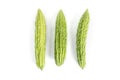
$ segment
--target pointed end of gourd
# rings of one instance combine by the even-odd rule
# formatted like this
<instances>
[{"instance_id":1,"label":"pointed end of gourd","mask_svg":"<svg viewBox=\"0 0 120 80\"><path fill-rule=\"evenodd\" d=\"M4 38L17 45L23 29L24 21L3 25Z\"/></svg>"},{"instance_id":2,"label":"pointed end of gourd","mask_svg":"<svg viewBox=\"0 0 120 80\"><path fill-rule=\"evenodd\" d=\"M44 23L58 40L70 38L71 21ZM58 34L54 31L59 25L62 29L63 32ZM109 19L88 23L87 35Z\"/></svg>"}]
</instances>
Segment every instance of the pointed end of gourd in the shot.
<instances>
[{"instance_id":1,"label":"pointed end of gourd","mask_svg":"<svg viewBox=\"0 0 120 80\"><path fill-rule=\"evenodd\" d=\"M85 64L79 64L82 70L83 69L85 68Z\"/></svg>"},{"instance_id":2,"label":"pointed end of gourd","mask_svg":"<svg viewBox=\"0 0 120 80\"><path fill-rule=\"evenodd\" d=\"M41 69L42 71L44 67L43 66L39 68Z\"/></svg>"},{"instance_id":3,"label":"pointed end of gourd","mask_svg":"<svg viewBox=\"0 0 120 80\"><path fill-rule=\"evenodd\" d=\"M89 10L87 8L83 15L88 15L89 17Z\"/></svg>"},{"instance_id":4,"label":"pointed end of gourd","mask_svg":"<svg viewBox=\"0 0 120 80\"><path fill-rule=\"evenodd\" d=\"M64 15L63 11L62 10L61 8L58 14L60 15Z\"/></svg>"},{"instance_id":5,"label":"pointed end of gourd","mask_svg":"<svg viewBox=\"0 0 120 80\"><path fill-rule=\"evenodd\" d=\"M86 62L81 62L83 61L78 60L78 64L82 70L85 68Z\"/></svg>"},{"instance_id":6,"label":"pointed end of gourd","mask_svg":"<svg viewBox=\"0 0 120 80\"><path fill-rule=\"evenodd\" d=\"M88 9L87 8L80 19L79 25L80 23L81 25L81 23L83 20L87 22L88 24L90 19L90 18Z\"/></svg>"},{"instance_id":7,"label":"pointed end of gourd","mask_svg":"<svg viewBox=\"0 0 120 80\"><path fill-rule=\"evenodd\" d=\"M41 9L38 9L38 13L41 13L42 12Z\"/></svg>"},{"instance_id":8,"label":"pointed end of gourd","mask_svg":"<svg viewBox=\"0 0 120 80\"><path fill-rule=\"evenodd\" d=\"M57 66L61 66L63 64L60 63L56 63Z\"/></svg>"},{"instance_id":9,"label":"pointed end of gourd","mask_svg":"<svg viewBox=\"0 0 120 80\"><path fill-rule=\"evenodd\" d=\"M42 71L44 67L44 65L41 65L39 67Z\"/></svg>"},{"instance_id":10,"label":"pointed end of gourd","mask_svg":"<svg viewBox=\"0 0 120 80\"><path fill-rule=\"evenodd\" d=\"M36 19L38 20L41 19L39 18L44 19L44 17L43 13L41 9L38 9Z\"/></svg>"},{"instance_id":11,"label":"pointed end of gourd","mask_svg":"<svg viewBox=\"0 0 120 80\"><path fill-rule=\"evenodd\" d=\"M80 66L82 70L83 70L85 66Z\"/></svg>"},{"instance_id":12,"label":"pointed end of gourd","mask_svg":"<svg viewBox=\"0 0 120 80\"><path fill-rule=\"evenodd\" d=\"M89 17L89 10L87 8L83 15Z\"/></svg>"},{"instance_id":13,"label":"pointed end of gourd","mask_svg":"<svg viewBox=\"0 0 120 80\"><path fill-rule=\"evenodd\" d=\"M40 16L42 13L41 9L38 9L38 13L36 13Z\"/></svg>"},{"instance_id":14,"label":"pointed end of gourd","mask_svg":"<svg viewBox=\"0 0 120 80\"><path fill-rule=\"evenodd\" d=\"M42 71L44 67L44 62L43 64L40 64L39 67Z\"/></svg>"},{"instance_id":15,"label":"pointed end of gourd","mask_svg":"<svg viewBox=\"0 0 120 80\"><path fill-rule=\"evenodd\" d=\"M36 19L36 25L39 20L42 13L43 12L39 9L38 8Z\"/></svg>"},{"instance_id":16,"label":"pointed end of gourd","mask_svg":"<svg viewBox=\"0 0 120 80\"><path fill-rule=\"evenodd\" d=\"M88 9L87 8L85 12L88 13L89 13Z\"/></svg>"},{"instance_id":17,"label":"pointed end of gourd","mask_svg":"<svg viewBox=\"0 0 120 80\"><path fill-rule=\"evenodd\" d=\"M61 66L64 62L56 61L55 62L57 66Z\"/></svg>"},{"instance_id":18,"label":"pointed end of gourd","mask_svg":"<svg viewBox=\"0 0 120 80\"><path fill-rule=\"evenodd\" d=\"M35 24L36 26L40 24L41 22L41 21L45 23L45 19L44 15L41 10L42 9L38 9L36 19Z\"/></svg>"},{"instance_id":19,"label":"pointed end of gourd","mask_svg":"<svg viewBox=\"0 0 120 80\"><path fill-rule=\"evenodd\" d=\"M60 8L59 13L63 13L62 8L61 10Z\"/></svg>"},{"instance_id":20,"label":"pointed end of gourd","mask_svg":"<svg viewBox=\"0 0 120 80\"><path fill-rule=\"evenodd\" d=\"M36 63L37 67L42 70L43 70L44 66L42 64L40 67L40 64Z\"/></svg>"}]
</instances>

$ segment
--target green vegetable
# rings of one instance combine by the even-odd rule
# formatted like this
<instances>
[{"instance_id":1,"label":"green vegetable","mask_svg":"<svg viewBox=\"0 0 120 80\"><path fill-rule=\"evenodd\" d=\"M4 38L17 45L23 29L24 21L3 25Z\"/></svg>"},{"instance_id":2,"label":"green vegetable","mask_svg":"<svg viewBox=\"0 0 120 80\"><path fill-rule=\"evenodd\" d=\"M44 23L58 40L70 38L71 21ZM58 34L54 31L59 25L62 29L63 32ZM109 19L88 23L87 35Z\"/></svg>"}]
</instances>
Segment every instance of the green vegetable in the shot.
<instances>
[{"instance_id":1,"label":"green vegetable","mask_svg":"<svg viewBox=\"0 0 120 80\"><path fill-rule=\"evenodd\" d=\"M77 49L76 47L77 53L77 57L78 63L82 69L85 67L86 63L86 53L85 49L86 45L86 40L88 28L89 18L89 13L87 9L82 16L79 23L77 31L77 35L75 36L77 36L76 41L76 45Z\"/></svg>"},{"instance_id":2,"label":"green vegetable","mask_svg":"<svg viewBox=\"0 0 120 80\"><path fill-rule=\"evenodd\" d=\"M46 27L45 18L43 14L39 8L38 11L36 18L35 27L36 25L35 30L35 53L36 63L38 67L42 70L44 67L45 62L45 58L46 44Z\"/></svg>"},{"instance_id":3,"label":"green vegetable","mask_svg":"<svg viewBox=\"0 0 120 80\"><path fill-rule=\"evenodd\" d=\"M62 11L63 10L60 10L57 16L56 23L55 36L55 55L54 53L55 57L55 61L56 65L60 66L61 65L64 63L65 58L66 54L66 50L67 36L67 30L65 17Z\"/></svg>"}]
</instances>

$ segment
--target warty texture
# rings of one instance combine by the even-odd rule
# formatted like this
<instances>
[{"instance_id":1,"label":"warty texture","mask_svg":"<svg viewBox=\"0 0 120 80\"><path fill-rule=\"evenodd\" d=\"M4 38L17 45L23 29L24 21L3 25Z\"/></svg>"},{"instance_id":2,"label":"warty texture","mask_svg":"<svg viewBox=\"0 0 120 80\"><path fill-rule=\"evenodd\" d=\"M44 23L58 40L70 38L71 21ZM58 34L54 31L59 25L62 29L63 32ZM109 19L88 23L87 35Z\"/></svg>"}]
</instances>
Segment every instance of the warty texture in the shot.
<instances>
[{"instance_id":1,"label":"warty texture","mask_svg":"<svg viewBox=\"0 0 120 80\"><path fill-rule=\"evenodd\" d=\"M76 47L77 57L78 63L82 69L85 67L86 63L86 49L85 51L86 44L86 40L88 28L89 18L89 13L87 9L82 16L78 25L77 33L76 38Z\"/></svg>"},{"instance_id":2,"label":"warty texture","mask_svg":"<svg viewBox=\"0 0 120 80\"><path fill-rule=\"evenodd\" d=\"M38 67L42 70L44 68L45 62L45 58L46 44L46 25L45 18L41 10L39 8L38 11L36 18L35 27L36 25L35 30L35 53L36 63Z\"/></svg>"},{"instance_id":3,"label":"warty texture","mask_svg":"<svg viewBox=\"0 0 120 80\"><path fill-rule=\"evenodd\" d=\"M60 10L57 16L56 22L55 35L55 54L54 52L55 57L55 61L56 65L60 66L61 65L64 63L65 58L66 54L66 50L67 38L67 29L65 17L62 11L63 10Z\"/></svg>"}]
</instances>

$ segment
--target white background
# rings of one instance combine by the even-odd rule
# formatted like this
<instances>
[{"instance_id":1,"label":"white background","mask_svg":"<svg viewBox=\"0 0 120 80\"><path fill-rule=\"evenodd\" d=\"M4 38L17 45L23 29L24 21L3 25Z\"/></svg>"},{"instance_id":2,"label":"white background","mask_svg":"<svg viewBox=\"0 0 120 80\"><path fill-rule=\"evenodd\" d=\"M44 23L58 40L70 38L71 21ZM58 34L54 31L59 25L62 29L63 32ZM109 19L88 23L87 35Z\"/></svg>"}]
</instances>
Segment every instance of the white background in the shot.
<instances>
[{"instance_id":1,"label":"white background","mask_svg":"<svg viewBox=\"0 0 120 80\"><path fill-rule=\"evenodd\" d=\"M119 0L0 0L0 80L120 80L120 4ZM37 67L35 63L34 52L34 41L35 19L37 12L38 8L40 8L44 14L46 18L47 28L47 34L46 61L44 69L42 71ZM60 67L56 66L54 59L54 41L55 23L56 17L60 9L62 9L66 17L67 25L68 38L67 49L67 55L65 61L65 63L61 66ZM90 15L90 21L87 39L86 52L87 64L83 71L79 66L76 59L75 44L75 39L77 28L78 23L81 16L87 8L88 8Z\"/></svg>"}]
</instances>

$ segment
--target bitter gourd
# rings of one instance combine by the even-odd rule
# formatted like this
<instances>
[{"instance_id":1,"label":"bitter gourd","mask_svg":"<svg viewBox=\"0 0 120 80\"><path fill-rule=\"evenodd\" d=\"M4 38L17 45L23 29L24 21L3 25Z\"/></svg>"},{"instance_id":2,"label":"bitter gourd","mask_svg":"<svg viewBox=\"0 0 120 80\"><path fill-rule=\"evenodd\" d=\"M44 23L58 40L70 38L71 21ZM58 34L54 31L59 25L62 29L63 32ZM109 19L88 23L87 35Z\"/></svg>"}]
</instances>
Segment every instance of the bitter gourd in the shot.
<instances>
[{"instance_id":1,"label":"bitter gourd","mask_svg":"<svg viewBox=\"0 0 120 80\"><path fill-rule=\"evenodd\" d=\"M65 62L64 61L66 54L66 50L67 36L67 29L65 17L62 10L60 10L57 16L56 22L55 35L55 55L54 53L55 57L55 61L56 65L60 66L61 65Z\"/></svg>"},{"instance_id":2,"label":"bitter gourd","mask_svg":"<svg viewBox=\"0 0 120 80\"><path fill-rule=\"evenodd\" d=\"M77 36L76 41L76 45L77 49L76 47L77 55L77 57L78 63L82 69L85 67L86 63L86 53L85 49L86 45L86 40L88 28L89 18L89 14L88 9L87 9L82 16L78 25L77 33L76 38Z\"/></svg>"},{"instance_id":3,"label":"bitter gourd","mask_svg":"<svg viewBox=\"0 0 120 80\"><path fill-rule=\"evenodd\" d=\"M41 10L39 8L38 11L36 18L35 27L36 25L35 30L35 51L36 65L42 70L44 67L45 61L45 57L46 43L46 25L45 18Z\"/></svg>"}]
</instances>

